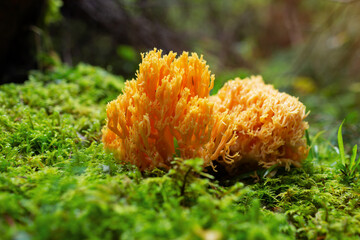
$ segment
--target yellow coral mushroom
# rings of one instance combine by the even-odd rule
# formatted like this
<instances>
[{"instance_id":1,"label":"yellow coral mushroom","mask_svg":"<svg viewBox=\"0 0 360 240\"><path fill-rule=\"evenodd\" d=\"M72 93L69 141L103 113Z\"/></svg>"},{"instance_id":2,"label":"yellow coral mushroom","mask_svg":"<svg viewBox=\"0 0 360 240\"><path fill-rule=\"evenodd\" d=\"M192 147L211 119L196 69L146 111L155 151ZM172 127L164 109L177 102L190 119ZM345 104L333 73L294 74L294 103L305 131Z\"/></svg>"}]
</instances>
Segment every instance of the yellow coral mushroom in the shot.
<instances>
[{"instance_id":1,"label":"yellow coral mushroom","mask_svg":"<svg viewBox=\"0 0 360 240\"><path fill-rule=\"evenodd\" d=\"M213 110L213 104L208 101L209 93L213 86L214 78L203 59L194 53L189 56L186 51L176 59L176 54L172 52L162 57L162 52L155 49L142 56L142 61L136 79L126 82L124 92L115 100L109 103L107 107L107 113L108 121L106 126L103 130L103 141L106 148L111 150L119 160L137 165L142 170L158 167L168 168L175 152L174 143L174 137L177 141L182 158L190 158L198 156L203 145L209 141L213 122L212 116Z\"/></svg>"},{"instance_id":2,"label":"yellow coral mushroom","mask_svg":"<svg viewBox=\"0 0 360 240\"><path fill-rule=\"evenodd\" d=\"M105 148L111 150L120 161L134 164L142 170L158 167L168 168L175 152L174 139L176 140L182 158L203 157L206 166L212 165L215 161L223 165L230 174L261 166L267 168L275 164L283 165L288 168L291 164L300 167L300 162L306 157L308 150L303 135L308 126L305 120L305 106L297 99L285 93L280 93L271 86L264 83L261 77L253 77L242 80L238 79L227 82L217 95L209 97L209 93L213 86L214 78L204 60L195 53L189 55L186 51L178 57L172 52L166 55L155 49L142 56L142 62L136 75L136 79L126 82L124 92L107 105L107 124L103 130L103 140Z\"/></svg>"},{"instance_id":3,"label":"yellow coral mushroom","mask_svg":"<svg viewBox=\"0 0 360 240\"><path fill-rule=\"evenodd\" d=\"M208 143L213 145L213 150L218 146L222 146L220 151L213 151L204 156L213 160L217 160L226 167L229 173L235 173L243 169L255 167L261 165L266 168L276 164L282 165L288 168L292 164L299 167L301 162L307 156L308 150L304 137L304 131L308 128L308 124L303 120L306 116L305 107L298 99L285 93L281 93L274 89L272 85L266 85L260 76L248 78L243 80L237 79L227 82L223 88L219 90L218 94L210 98L210 101L214 103L214 111L218 117L227 119L228 124L223 121L216 124L213 130L212 137L212 142ZM217 125L227 125L226 132L215 128L222 128ZM225 126L221 127L225 130ZM222 154L223 158L219 158Z\"/></svg>"}]
</instances>

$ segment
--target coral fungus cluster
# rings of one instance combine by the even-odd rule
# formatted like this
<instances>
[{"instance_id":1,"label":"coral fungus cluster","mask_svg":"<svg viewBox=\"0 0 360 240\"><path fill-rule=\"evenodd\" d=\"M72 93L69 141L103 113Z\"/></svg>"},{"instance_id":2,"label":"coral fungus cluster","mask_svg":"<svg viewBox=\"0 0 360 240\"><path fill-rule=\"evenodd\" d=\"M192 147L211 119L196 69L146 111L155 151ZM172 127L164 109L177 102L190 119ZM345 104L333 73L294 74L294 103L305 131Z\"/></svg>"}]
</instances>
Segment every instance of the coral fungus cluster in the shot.
<instances>
[{"instance_id":1,"label":"coral fungus cluster","mask_svg":"<svg viewBox=\"0 0 360 240\"><path fill-rule=\"evenodd\" d=\"M123 93L119 95L117 99L109 103L107 107L107 124L103 130L103 141L106 148L112 151L121 162L128 162L136 165L142 170L158 167L169 168L177 146L181 158L203 157L206 165L213 165L214 160L224 166L232 174L247 165L269 167L275 164L279 164L288 167L292 164L297 167L306 156L308 150L303 136L308 124L303 120L306 116L304 105L295 98L287 94L278 92L270 85L265 85L260 76L242 80L238 79L229 82L214 96L208 96L213 86L214 78L204 60L195 53L190 55L185 52L177 58L174 52L162 56L162 52L155 49L142 56L142 62L134 80L127 81Z\"/></svg>"},{"instance_id":2,"label":"coral fungus cluster","mask_svg":"<svg viewBox=\"0 0 360 240\"><path fill-rule=\"evenodd\" d=\"M213 123L213 104L208 101L209 92L213 86L214 78L211 74L204 60L195 54L184 53L177 58L175 53L171 52L163 57L161 51L154 50L144 56L135 80L126 82L124 92L115 100L109 103L107 109L107 115L108 119L107 126L103 131L103 140L105 147L113 151L117 158L136 165L141 169L151 169L155 167L163 167L168 168L175 152L174 139L176 139L182 158L190 158L198 156L201 148L209 139Z\"/></svg>"},{"instance_id":3,"label":"coral fungus cluster","mask_svg":"<svg viewBox=\"0 0 360 240\"><path fill-rule=\"evenodd\" d=\"M241 80L237 79L227 82L217 95L210 97L210 101L214 103L214 112L220 116L226 116L231 124L226 134L222 134L214 133L215 139L220 136L221 139L235 139L235 141L223 147L229 157L223 160L218 159L228 170L229 172L238 171L239 166L252 165L261 165L265 167L269 167L275 164L283 165L288 168L292 164L296 166L300 166L300 162L307 156L308 150L305 139L303 138L304 130L308 128L308 124L302 120L306 117L305 110L305 106L296 98L285 93L281 93L274 89L272 85L267 85L263 82L262 78L258 76ZM215 160L217 156L215 156L210 160ZM215 141L211 140L210 144Z\"/></svg>"}]
</instances>

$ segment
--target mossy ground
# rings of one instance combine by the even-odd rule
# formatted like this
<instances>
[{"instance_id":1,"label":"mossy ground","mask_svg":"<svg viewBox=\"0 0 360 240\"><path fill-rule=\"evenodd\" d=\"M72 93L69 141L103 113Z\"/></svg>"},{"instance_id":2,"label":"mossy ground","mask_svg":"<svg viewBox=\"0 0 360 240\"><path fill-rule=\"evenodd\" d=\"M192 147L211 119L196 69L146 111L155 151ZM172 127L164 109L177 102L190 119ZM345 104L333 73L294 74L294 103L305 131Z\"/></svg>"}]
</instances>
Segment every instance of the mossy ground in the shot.
<instances>
[{"instance_id":1,"label":"mossy ground","mask_svg":"<svg viewBox=\"0 0 360 240\"><path fill-rule=\"evenodd\" d=\"M0 237L4 239L215 239L360 239L360 193L359 174L351 181L345 181L337 165L339 155L324 138L314 141L312 151L302 168L287 172L282 169L275 169L277 175L270 177L263 177L265 171L258 171L258 181L254 183L255 178L244 175L237 179L217 180L202 171L200 158L174 163L174 168L168 172L157 170L143 174L131 166L118 164L110 153L104 152L101 140L101 129L105 122L107 102L117 97L123 86L123 80L95 67L81 64L74 68L60 66L46 73L32 72L27 83L20 85L9 84L0 86Z\"/></svg>"}]
</instances>

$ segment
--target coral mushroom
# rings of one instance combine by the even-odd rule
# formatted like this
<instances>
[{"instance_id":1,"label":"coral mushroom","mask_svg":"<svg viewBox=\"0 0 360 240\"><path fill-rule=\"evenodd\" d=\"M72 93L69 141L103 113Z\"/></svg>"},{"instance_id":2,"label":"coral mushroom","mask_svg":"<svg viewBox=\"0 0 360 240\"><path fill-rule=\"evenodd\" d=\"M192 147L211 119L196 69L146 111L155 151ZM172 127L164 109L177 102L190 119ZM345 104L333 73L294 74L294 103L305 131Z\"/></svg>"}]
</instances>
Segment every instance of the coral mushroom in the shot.
<instances>
[{"instance_id":1,"label":"coral mushroom","mask_svg":"<svg viewBox=\"0 0 360 240\"><path fill-rule=\"evenodd\" d=\"M213 104L208 101L209 93L213 86L214 77L209 71L205 61L194 53L190 56L185 52L177 58L175 53L171 52L167 55L162 56L162 52L155 49L142 56L142 61L136 79L126 82L124 92L115 100L109 103L107 107L107 114L108 120L107 125L103 130L103 140L105 147L113 152L116 158L136 165L142 170L158 167L168 168L175 152L174 139L177 141L182 158L190 158L198 156L203 145L209 141L213 122L212 116L213 110Z\"/></svg>"},{"instance_id":2,"label":"coral mushroom","mask_svg":"<svg viewBox=\"0 0 360 240\"><path fill-rule=\"evenodd\" d=\"M107 124L103 130L103 140L105 148L111 150L117 158L123 162L128 162L137 166L142 170L158 167L169 168L175 152L175 140L177 144L182 159L197 157L203 157L206 166L213 166L215 161L223 165L230 175L261 166L267 168L277 163L287 168L291 165L300 166L301 161L306 157L308 150L303 135L308 126L305 120L305 106L297 99L285 93L280 93L271 86L264 83L261 77L253 77L243 80L237 79L227 82L217 95L209 97L209 93L213 86L214 78L202 57L184 52L181 56L177 57L173 52L163 56L161 51L155 49L142 56L142 62L136 75L136 79L126 82L124 92L107 105Z\"/></svg>"},{"instance_id":3,"label":"coral mushroom","mask_svg":"<svg viewBox=\"0 0 360 240\"><path fill-rule=\"evenodd\" d=\"M307 157L308 150L305 139L303 137L308 125L304 120L306 116L305 111L305 106L296 98L285 93L281 93L274 89L272 85L266 85L260 76L248 78L243 80L237 79L227 82L223 88L219 90L218 94L210 98L210 101L214 103L214 111L219 118L226 119L229 124L223 121L218 122L214 127L211 140L207 148L210 149L219 149L219 144L222 152L213 150L202 156L211 160L218 160L231 173L235 173L247 168L257 167L259 164L267 168L275 164L284 165L287 169L292 164L296 166L300 166L300 161ZM223 125L219 133L217 125Z\"/></svg>"}]
</instances>

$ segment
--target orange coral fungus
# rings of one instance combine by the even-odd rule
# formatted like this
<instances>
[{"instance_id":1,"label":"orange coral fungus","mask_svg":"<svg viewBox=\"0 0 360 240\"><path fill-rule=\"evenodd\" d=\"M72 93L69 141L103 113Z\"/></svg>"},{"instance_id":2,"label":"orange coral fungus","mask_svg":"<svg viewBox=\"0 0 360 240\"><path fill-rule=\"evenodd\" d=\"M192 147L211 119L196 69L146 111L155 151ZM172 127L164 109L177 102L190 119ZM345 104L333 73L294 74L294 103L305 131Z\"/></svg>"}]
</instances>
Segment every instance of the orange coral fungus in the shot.
<instances>
[{"instance_id":1,"label":"orange coral fungus","mask_svg":"<svg viewBox=\"0 0 360 240\"><path fill-rule=\"evenodd\" d=\"M292 164L299 167L301 161L307 156L308 150L304 137L304 131L308 128L308 124L302 120L306 117L305 110L305 106L296 98L285 93L281 93L274 89L272 85L265 85L260 76L248 78L243 80L237 79L227 82L217 95L210 97L210 101L214 103L214 111L218 119L216 122L211 135L211 141L207 144L206 151L203 152L203 157L212 160L218 160L231 173L241 171L241 167L246 169L247 165L269 167L275 164L283 165L287 168Z\"/></svg>"},{"instance_id":2,"label":"orange coral fungus","mask_svg":"<svg viewBox=\"0 0 360 240\"><path fill-rule=\"evenodd\" d=\"M111 150L117 158L124 162L128 162L136 165L142 170L158 167L169 168L172 157L175 152L174 145L174 137L177 141L182 158L190 158L198 156L204 144L209 141L212 127L214 122L212 118L213 110L213 104L208 101L209 93L213 86L214 78L211 74L205 61L194 53L189 56L186 52L177 58L175 53L171 52L167 55L162 56L162 52L155 49L142 56L142 62L134 80L128 81L122 94L115 100L109 103L107 107L107 124L103 130L103 141L106 148Z\"/></svg>"},{"instance_id":3,"label":"orange coral fungus","mask_svg":"<svg viewBox=\"0 0 360 240\"><path fill-rule=\"evenodd\" d=\"M209 93L213 86L214 78L211 74L205 61L194 53L190 55L185 52L178 58L172 51L167 55L162 56L162 52L155 49L142 56L142 62L136 75L136 79L126 82L124 91L117 99L109 103L107 107L107 124L103 130L103 141L106 148L112 151L119 160L136 165L142 170L158 167L168 168L175 152L174 138L177 142L182 159L201 157L205 160L205 165L213 165L214 160L225 166L230 174L262 166L267 168L275 164L284 165L287 169L291 164L299 166L301 161L306 157L308 150L303 135L308 126L304 119L306 117L304 105L295 98L285 93L280 93L271 86L264 83L261 77L253 77L243 80L237 79L227 82L217 95L209 97Z\"/></svg>"}]
</instances>

